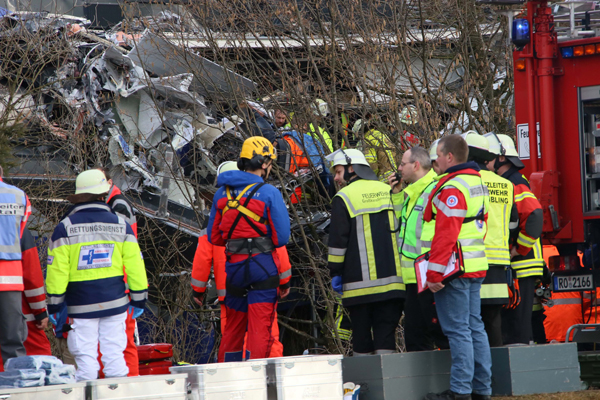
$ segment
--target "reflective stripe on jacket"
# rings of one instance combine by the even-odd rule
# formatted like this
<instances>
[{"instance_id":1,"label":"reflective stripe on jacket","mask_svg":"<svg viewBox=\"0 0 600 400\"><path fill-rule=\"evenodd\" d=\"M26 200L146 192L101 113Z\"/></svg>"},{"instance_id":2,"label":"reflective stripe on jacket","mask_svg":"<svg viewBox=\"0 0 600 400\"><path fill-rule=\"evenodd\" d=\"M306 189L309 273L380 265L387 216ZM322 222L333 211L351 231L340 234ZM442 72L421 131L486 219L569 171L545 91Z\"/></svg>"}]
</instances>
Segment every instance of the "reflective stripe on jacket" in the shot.
<instances>
[{"instance_id":1,"label":"reflective stripe on jacket","mask_svg":"<svg viewBox=\"0 0 600 400\"><path fill-rule=\"evenodd\" d=\"M388 177L397 170L396 154L396 150L390 139L383 133L374 129L370 129L364 136L362 149L366 159L381 181L387 183Z\"/></svg>"},{"instance_id":2,"label":"reflective stripe on jacket","mask_svg":"<svg viewBox=\"0 0 600 400\"><path fill-rule=\"evenodd\" d=\"M541 276L543 273L543 255L540 237L542 232L543 224L543 214L541 206L535 195L531 192L528 180L514 167L511 168L501 176L512 182L515 187L515 202L519 216L519 225L517 229L511 232L511 245L515 247L519 254L511 259L511 266L516 272L517 278L522 278L532 276Z\"/></svg>"},{"instance_id":3,"label":"reflective stripe on jacket","mask_svg":"<svg viewBox=\"0 0 600 400\"><path fill-rule=\"evenodd\" d=\"M110 190L106 200L106 203L112 208L115 213L123 218L131 227L136 237L138 236L137 231L137 220L133 209L130 203L125 197L117 186L113 185Z\"/></svg>"},{"instance_id":4,"label":"reflective stripe on jacket","mask_svg":"<svg viewBox=\"0 0 600 400\"><path fill-rule=\"evenodd\" d=\"M311 122L308 127L309 130L307 134L311 135L314 139L321 143L328 148L330 152L333 152L333 142L328 132L324 129L319 126L318 125L316 130L314 126ZM316 132L318 128L318 133Z\"/></svg>"},{"instance_id":5,"label":"reflective stripe on jacket","mask_svg":"<svg viewBox=\"0 0 600 400\"><path fill-rule=\"evenodd\" d=\"M567 331L572 325L584 323L582 311L583 301L581 292L552 292L552 299L555 304L551 307L544 307L544 313L546 317L543 322L547 341L555 340L561 342L565 341ZM585 306L589 307L589 299Z\"/></svg>"},{"instance_id":6,"label":"reflective stripe on jacket","mask_svg":"<svg viewBox=\"0 0 600 400\"><path fill-rule=\"evenodd\" d=\"M22 253L23 277L24 282L23 303L23 312L26 316L31 315L33 319L41 320L48 316L46 308L46 296L44 284L44 278L39 258L39 254L36 245L35 240L29 230L25 228L21 241Z\"/></svg>"},{"instance_id":7,"label":"reflective stripe on jacket","mask_svg":"<svg viewBox=\"0 0 600 400\"><path fill-rule=\"evenodd\" d=\"M485 170L481 170L480 173L485 184L487 185L490 196L490 205L487 224L488 232L485 238L486 256L490 265L497 265L506 266L510 264L510 252L509 247L511 211L514 203L514 187L511 182L490 171Z\"/></svg>"},{"instance_id":8,"label":"reflective stripe on jacket","mask_svg":"<svg viewBox=\"0 0 600 400\"><path fill-rule=\"evenodd\" d=\"M397 223L393 210L389 193L389 186L381 182L358 179L339 191L332 201L332 214L329 238L329 248L328 265L332 276L342 276L343 292L342 299L344 306L380 301L392 298L403 297L405 286L402 280L400 258L398 250L399 232L394 232Z\"/></svg>"},{"instance_id":9,"label":"reflective stripe on jacket","mask_svg":"<svg viewBox=\"0 0 600 400\"><path fill-rule=\"evenodd\" d=\"M470 169L470 165L478 169L475 163L467 163L453 167L450 174L446 174L439 177L440 181L430 198L428 205L432 211L426 210L424 218L427 222L436 217L435 233L433 238L423 237L423 240L432 240L432 249L429 263L427 279L432 282L439 282L451 256L456 247L456 240L460 243L464 257L465 274L483 272L483 276L488 268L488 264L485 252L484 238L487 230L486 220L489 207L489 199L488 190L477 170ZM466 223L465 219L473 219Z\"/></svg>"},{"instance_id":10,"label":"reflective stripe on jacket","mask_svg":"<svg viewBox=\"0 0 600 400\"><path fill-rule=\"evenodd\" d=\"M21 247L20 240L28 218L31 213L31 209L29 201L25 193L20 189L14 186L7 184L0 179L0 291L21 291L24 289L23 280L23 270L21 260Z\"/></svg>"},{"instance_id":11,"label":"reflective stripe on jacket","mask_svg":"<svg viewBox=\"0 0 600 400\"><path fill-rule=\"evenodd\" d=\"M122 218L115 215L109 206L101 202L80 203L71 208L66 216L54 230L49 247L47 273L48 308L50 313L58 312L66 300L69 317L77 318L97 318L119 314L126 311L130 302L125 292L124 269L127 274L132 305L142 307L147 297L147 277L139 246L132 229Z\"/></svg>"},{"instance_id":12,"label":"reflective stripe on jacket","mask_svg":"<svg viewBox=\"0 0 600 400\"><path fill-rule=\"evenodd\" d=\"M401 232L400 230L402 276L405 284L411 284L416 283L414 264L416 258L430 250L431 246L431 240L423 240L423 234L430 239L435 231L435 220L426 223L423 218L424 211L429 197L437 182L435 179L436 173L431 169L428 173L416 182L408 186L404 191L407 197L404 202L399 218L401 222Z\"/></svg>"}]
</instances>

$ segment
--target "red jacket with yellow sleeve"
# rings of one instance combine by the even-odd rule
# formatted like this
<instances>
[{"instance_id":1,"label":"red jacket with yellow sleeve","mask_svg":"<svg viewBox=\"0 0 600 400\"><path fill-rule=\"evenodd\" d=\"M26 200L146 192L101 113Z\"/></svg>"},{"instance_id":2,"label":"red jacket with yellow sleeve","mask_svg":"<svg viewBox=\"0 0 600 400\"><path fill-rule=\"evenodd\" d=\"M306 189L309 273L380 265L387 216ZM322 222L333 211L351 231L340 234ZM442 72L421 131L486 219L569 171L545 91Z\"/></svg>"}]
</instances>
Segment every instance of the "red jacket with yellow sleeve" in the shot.
<instances>
[{"instance_id":1,"label":"red jacket with yellow sleeve","mask_svg":"<svg viewBox=\"0 0 600 400\"><path fill-rule=\"evenodd\" d=\"M529 187L529 183L526 179L515 167L512 167L501 176L512 182L515 187L514 193L515 199L515 203L519 217L519 224L516 230L511 231L511 246L516 249L519 254L511 259L511 267L517 272L517 278L522 278L532 276L541 276L543 272L543 257L540 237L541 237L543 225L543 213L541 205Z\"/></svg>"},{"instance_id":2,"label":"red jacket with yellow sleeve","mask_svg":"<svg viewBox=\"0 0 600 400\"><path fill-rule=\"evenodd\" d=\"M33 237L29 230L25 227L21 240L24 288L23 297L23 312L27 321L42 320L48 316L46 305L46 297L44 285L44 279L42 271L37 248Z\"/></svg>"}]
</instances>

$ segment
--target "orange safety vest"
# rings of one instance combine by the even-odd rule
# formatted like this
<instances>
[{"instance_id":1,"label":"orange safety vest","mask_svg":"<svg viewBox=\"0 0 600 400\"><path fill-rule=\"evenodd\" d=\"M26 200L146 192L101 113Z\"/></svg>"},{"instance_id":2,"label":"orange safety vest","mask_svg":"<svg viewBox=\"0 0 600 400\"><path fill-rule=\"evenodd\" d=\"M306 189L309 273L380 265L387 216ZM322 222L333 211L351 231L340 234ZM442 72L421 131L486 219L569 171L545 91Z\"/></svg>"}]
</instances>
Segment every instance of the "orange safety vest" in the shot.
<instances>
[{"instance_id":1,"label":"orange safety vest","mask_svg":"<svg viewBox=\"0 0 600 400\"><path fill-rule=\"evenodd\" d=\"M292 136L287 135L282 138L288 143L290 148L291 158L290 163L289 172L293 174L299 169L305 168L309 168L310 164L308 159L303 149Z\"/></svg>"},{"instance_id":2,"label":"orange safety vest","mask_svg":"<svg viewBox=\"0 0 600 400\"><path fill-rule=\"evenodd\" d=\"M583 299L581 292L552 292L552 299L555 304L551 307L544 306L544 313L546 317L544 320L544 326L546 337L549 342L553 340L560 342L565 342L566 334L567 330L573 325L583 323L582 312L582 305L589 308L589 300Z\"/></svg>"}]
</instances>

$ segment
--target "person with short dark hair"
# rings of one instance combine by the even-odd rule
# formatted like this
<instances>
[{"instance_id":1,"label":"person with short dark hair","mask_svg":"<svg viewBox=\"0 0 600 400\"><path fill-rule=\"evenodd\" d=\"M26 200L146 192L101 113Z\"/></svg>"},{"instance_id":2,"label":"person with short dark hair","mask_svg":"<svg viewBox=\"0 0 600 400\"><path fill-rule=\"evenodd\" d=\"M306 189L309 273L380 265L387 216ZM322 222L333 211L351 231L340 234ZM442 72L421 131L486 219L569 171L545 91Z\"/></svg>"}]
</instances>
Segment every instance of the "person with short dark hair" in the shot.
<instances>
[{"instance_id":1,"label":"person with short dark hair","mask_svg":"<svg viewBox=\"0 0 600 400\"><path fill-rule=\"evenodd\" d=\"M280 275L279 270L280 260L274 250L287 244L290 234L290 219L281 194L275 187L264 182L267 178L277 157L274 147L266 138L255 136L244 141L237 165L239 170L223 171L217 178L217 191L214 196L207 229L207 236L210 244L226 247L227 261L225 267L226 281L225 309L227 322L219 353L219 362L263 358L268 357L272 346L271 332L278 296L285 297L289 292L288 272ZM248 331L246 353L243 353L244 336Z\"/></svg>"},{"instance_id":2,"label":"person with short dark hair","mask_svg":"<svg viewBox=\"0 0 600 400\"><path fill-rule=\"evenodd\" d=\"M435 231L432 240L427 273L427 285L434 295L439 321L449 341L452 361L449 390L438 394L429 393L424 399L431 400L491 400L491 354L487 336L480 314L481 305L480 290L488 268L484 240L487 229L487 215L489 207L488 190L481 177L478 165L473 162L467 163L468 145L460 135L451 135L442 137L437 148L437 162L442 174L427 203L424 215L426 223L435 219ZM445 271L454 254L462 251L465 273L459 277L443 283Z\"/></svg>"},{"instance_id":3,"label":"person with short dark hair","mask_svg":"<svg viewBox=\"0 0 600 400\"><path fill-rule=\"evenodd\" d=\"M274 122L275 126L279 129L284 128L289 125L290 122L287 115L285 111L281 109L275 109L274 114Z\"/></svg>"},{"instance_id":4,"label":"person with short dark hair","mask_svg":"<svg viewBox=\"0 0 600 400\"><path fill-rule=\"evenodd\" d=\"M453 165L457 165L459 164L466 163L468 159L469 150L466 141L459 135L449 135L442 138L438 143L438 157L440 157L440 153L444 156L452 155Z\"/></svg>"}]
</instances>

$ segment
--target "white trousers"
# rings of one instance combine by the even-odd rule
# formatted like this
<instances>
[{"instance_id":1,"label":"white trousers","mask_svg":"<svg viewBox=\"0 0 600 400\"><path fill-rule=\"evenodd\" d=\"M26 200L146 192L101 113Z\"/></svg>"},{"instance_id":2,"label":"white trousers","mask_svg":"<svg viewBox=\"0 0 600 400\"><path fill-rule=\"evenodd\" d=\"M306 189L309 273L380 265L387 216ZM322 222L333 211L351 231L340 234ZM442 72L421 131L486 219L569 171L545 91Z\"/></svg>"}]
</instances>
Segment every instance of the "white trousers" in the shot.
<instances>
[{"instance_id":1,"label":"white trousers","mask_svg":"<svg viewBox=\"0 0 600 400\"><path fill-rule=\"evenodd\" d=\"M127 344L127 337L125 329L126 312L114 316L92 319L74 318L71 326L72 330L68 332L67 342L69 350L74 357L77 365L76 380L80 381L97 379L100 367L98 361L98 343L102 354L103 371L106 377L126 377L129 371L125 361L123 352Z\"/></svg>"}]
</instances>

